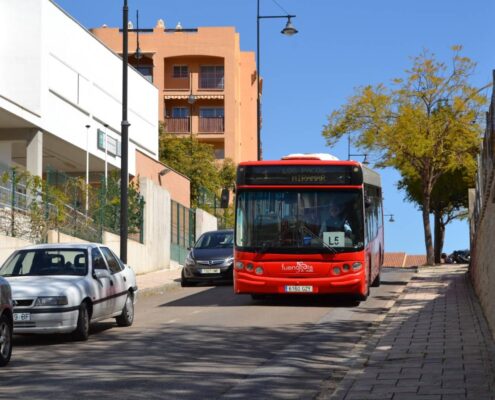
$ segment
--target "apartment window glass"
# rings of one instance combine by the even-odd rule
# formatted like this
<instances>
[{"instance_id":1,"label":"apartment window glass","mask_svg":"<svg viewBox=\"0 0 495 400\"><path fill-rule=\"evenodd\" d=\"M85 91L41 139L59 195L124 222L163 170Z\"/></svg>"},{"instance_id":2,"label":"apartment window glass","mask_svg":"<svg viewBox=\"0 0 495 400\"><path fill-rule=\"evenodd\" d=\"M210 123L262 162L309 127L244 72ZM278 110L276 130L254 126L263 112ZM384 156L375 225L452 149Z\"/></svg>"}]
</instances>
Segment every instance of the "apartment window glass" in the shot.
<instances>
[{"instance_id":1,"label":"apartment window glass","mask_svg":"<svg viewBox=\"0 0 495 400\"><path fill-rule=\"evenodd\" d=\"M223 148L216 148L218 149L214 149L215 160L216 159L224 159L225 157L225 152Z\"/></svg>"},{"instance_id":2,"label":"apartment window glass","mask_svg":"<svg viewBox=\"0 0 495 400\"><path fill-rule=\"evenodd\" d=\"M172 110L172 117L175 118L184 118L189 117L189 108L185 107L173 107Z\"/></svg>"},{"instance_id":3,"label":"apartment window glass","mask_svg":"<svg viewBox=\"0 0 495 400\"><path fill-rule=\"evenodd\" d=\"M149 82L153 82L152 67L150 66L136 66L136 68Z\"/></svg>"},{"instance_id":4,"label":"apartment window glass","mask_svg":"<svg viewBox=\"0 0 495 400\"><path fill-rule=\"evenodd\" d=\"M200 66L200 89L224 89L224 66Z\"/></svg>"},{"instance_id":5,"label":"apartment window glass","mask_svg":"<svg viewBox=\"0 0 495 400\"><path fill-rule=\"evenodd\" d=\"M224 116L224 109L222 108L217 108L209 107L207 108L200 108L199 112L200 118L223 118Z\"/></svg>"},{"instance_id":6,"label":"apartment window glass","mask_svg":"<svg viewBox=\"0 0 495 400\"><path fill-rule=\"evenodd\" d=\"M186 65L174 65L173 68L173 78L184 79L189 78L189 73L188 66Z\"/></svg>"}]
</instances>

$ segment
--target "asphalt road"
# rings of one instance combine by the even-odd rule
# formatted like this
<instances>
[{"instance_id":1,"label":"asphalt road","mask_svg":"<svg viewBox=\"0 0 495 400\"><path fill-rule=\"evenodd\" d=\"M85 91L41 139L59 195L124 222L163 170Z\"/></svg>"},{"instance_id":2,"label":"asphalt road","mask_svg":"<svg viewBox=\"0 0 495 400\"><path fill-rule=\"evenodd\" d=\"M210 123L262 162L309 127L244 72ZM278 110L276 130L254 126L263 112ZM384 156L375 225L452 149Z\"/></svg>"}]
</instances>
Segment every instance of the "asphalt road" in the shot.
<instances>
[{"instance_id":1,"label":"asphalt road","mask_svg":"<svg viewBox=\"0 0 495 400\"><path fill-rule=\"evenodd\" d=\"M306 399L318 398L322 390L331 391L348 369L361 348L412 275L408 272L387 271L383 273L383 286L372 289L372 297L359 304L340 298L272 298L262 301L253 301L250 296L234 295L231 286L180 288L139 298L134 326L121 329L112 321L95 324L88 342L73 342L65 336L15 336L12 362L0 371L0 399Z\"/></svg>"}]
</instances>

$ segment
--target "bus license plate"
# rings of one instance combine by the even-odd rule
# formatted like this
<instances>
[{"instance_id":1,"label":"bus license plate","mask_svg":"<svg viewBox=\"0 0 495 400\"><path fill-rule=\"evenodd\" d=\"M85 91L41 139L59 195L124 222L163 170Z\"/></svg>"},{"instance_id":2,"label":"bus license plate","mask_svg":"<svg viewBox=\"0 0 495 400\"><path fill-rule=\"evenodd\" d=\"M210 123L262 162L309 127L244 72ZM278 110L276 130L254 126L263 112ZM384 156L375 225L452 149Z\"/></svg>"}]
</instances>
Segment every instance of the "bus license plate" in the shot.
<instances>
[{"instance_id":1,"label":"bus license plate","mask_svg":"<svg viewBox=\"0 0 495 400\"><path fill-rule=\"evenodd\" d=\"M285 286L285 292L292 293L312 293L313 291L313 286L298 286L289 285Z\"/></svg>"},{"instance_id":2,"label":"bus license plate","mask_svg":"<svg viewBox=\"0 0 495 400\"><path fill-rule=\"evenodd\" d=\"M218 268L214 268L216 269L201 269L201 273L204 274L216 274L220 273L220 269Z\"/></svg>"},{"instance_id":3,"label":"bus license plate","mask_svg":"<svg viewBox=\"0 0 495 400\"><path fill-rule=\"evenodd\" d=\"M13 316L14 321L30 321L31 319L31 314L29 313L14 313Z\"/></svg>"}]
</instances>

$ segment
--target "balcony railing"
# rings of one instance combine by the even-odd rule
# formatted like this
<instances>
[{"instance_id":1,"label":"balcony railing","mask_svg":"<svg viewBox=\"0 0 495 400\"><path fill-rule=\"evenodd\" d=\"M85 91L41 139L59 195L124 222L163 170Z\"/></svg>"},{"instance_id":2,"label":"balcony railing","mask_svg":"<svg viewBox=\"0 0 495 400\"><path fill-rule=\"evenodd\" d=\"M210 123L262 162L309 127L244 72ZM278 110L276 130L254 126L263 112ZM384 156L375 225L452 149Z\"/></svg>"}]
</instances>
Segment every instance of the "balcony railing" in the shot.
<instances>
[{"instance_id":1,"label":"balcony railing","mask_svg":"<svg viewBox=\"0 0 495 400\"><path fill-rule=\"evenodd\" d=\"M223 133L224 131L224 117L200 117L199 120L199 132L202 133Z\"/></svg>"},{"instance_id":2,"label":"balcony railing","mask_svg":"<svg viewBox=\"0 0 495 400\"><path fill-rule=\"evenodd\" d=\"M190 117L167 117L165 121L166 123L166 131L170 133L190 133L191 131Z\"/></svg>"}]
</instances>

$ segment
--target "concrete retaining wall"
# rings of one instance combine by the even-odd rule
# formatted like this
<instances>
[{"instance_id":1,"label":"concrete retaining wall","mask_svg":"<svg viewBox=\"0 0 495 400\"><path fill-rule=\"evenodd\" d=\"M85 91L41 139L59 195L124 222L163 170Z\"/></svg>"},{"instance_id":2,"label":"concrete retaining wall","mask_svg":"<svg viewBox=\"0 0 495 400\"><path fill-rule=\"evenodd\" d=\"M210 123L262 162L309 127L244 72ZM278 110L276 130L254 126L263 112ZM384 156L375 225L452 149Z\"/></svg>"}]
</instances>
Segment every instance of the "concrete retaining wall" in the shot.
<instances>
[{"instance_id":1,"label":"concrete retaining wall","mask_svg":"<svg viewBox=\"0 0 495 400\"><path fill-rule=\"evenodd\" d=\"M218 222L216 217L212 215L201 209L196 209L196 229L195 233L196 241L202 233L209 231L218 230Z\"/></svg>"},{"instance_id":2,"label":"concrete retaining wall","mask_svg":"<svg viewBox=\"0 0 495 400\"><path fill-rule=\"evenodd\" d=\"M473 283L492 333L495 339L495 297L494 293L495 283L495 248L494 244L495 232L495 203L490 199L493 199L495 189L492 183L490 196L485 198L486 209L480 222L476 228L476 233L472 240L471 259L471 266L470 270Z\"/></svg>"},{"instance_id":3,"label":"concrete retaining wall","mask_svg":"<svg viewBox=\"0 0 495 400\"><path fill-rule=\"evenodd\" d=\"M0 235L0 265L11 255L13 251L26 246L33 244L29 241L8 236Z\"/></svg>"}]
</instances>

